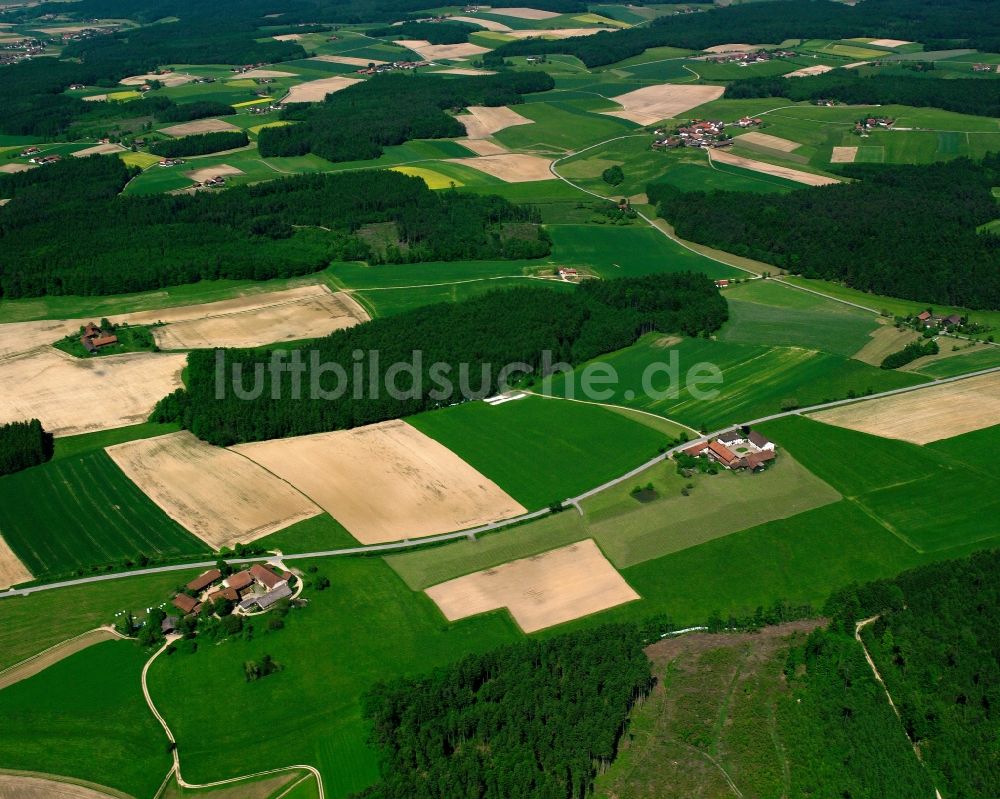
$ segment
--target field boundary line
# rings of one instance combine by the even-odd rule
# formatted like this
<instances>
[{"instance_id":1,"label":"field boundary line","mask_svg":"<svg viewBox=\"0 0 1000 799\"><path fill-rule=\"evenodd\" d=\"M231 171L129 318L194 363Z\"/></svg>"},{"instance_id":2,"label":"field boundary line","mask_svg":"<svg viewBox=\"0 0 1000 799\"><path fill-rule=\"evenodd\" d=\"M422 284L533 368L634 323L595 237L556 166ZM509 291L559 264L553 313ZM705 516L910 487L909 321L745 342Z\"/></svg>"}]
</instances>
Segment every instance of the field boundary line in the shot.
<instances>
[{"instance_id":1,"label":"field boundary line","mask_svg":"<svg viewBox=\"0 0 1000 799\"><path fill-rule=\"evenodd\" d=\"M160 724L172 746L171 750L173 765L164 782L173 774L176 778L178 785L183 788L201 789L231 784L258 777L296 770L309 772L317 781L319 799L325 799L325 793L321 774L315 767L303 764L297 764L202 784L190 783L184 780L181 773L179 753L176 740L168 724L153 702L148 686L148 671L158 657L181 636L172 635L167 637L165 642L145 663L141 673L141 685L144 698L151 712Z\"/></svg>"},{"instance_id":2,"label":"field boundary line","mask_svg":"<svg viewBox=\"0 0 1000 799\"><path fill-rule=\"evenodd\" d=\"M116 630L107 626L94 628L59 642L0 671L0 687L4 679L12 673L29 665L53 651L86 637L101 632L105 633L112 637L107 640L126 639ZM94 645L101 642L95 640Z\"/></svg>"},{"instance_id":3,"label":"field boundary line","mask_svg":"<svg viewBox=\"0 0 1000 799\"><path fill-rule=\"evenodd\" d=\"M545 399L559 400L573 402L601 407L617 409L628 412L635 413L651 417L660 421L664 421L692 431L699 436L701 435L700 431L692 427L667 417L663 416L644 410L618 404L584 400L573 398L554 395L543 394L530 390L526 389L522 391L527 394Z\"/></svg>"},{"instance_id":4,"label":"field boundary line","mask_svg":"<svg viewBox=\"0 0 1000 799\"><path fill-rule=\"evenodd\" d=\"M4 768L0 767L0 775L6 776L35 778L42 780L87 788L106 795L115 799L136 799L132 795L108 786L77 778L43 772L13 769Z\"/></svg>"}]
</instances>

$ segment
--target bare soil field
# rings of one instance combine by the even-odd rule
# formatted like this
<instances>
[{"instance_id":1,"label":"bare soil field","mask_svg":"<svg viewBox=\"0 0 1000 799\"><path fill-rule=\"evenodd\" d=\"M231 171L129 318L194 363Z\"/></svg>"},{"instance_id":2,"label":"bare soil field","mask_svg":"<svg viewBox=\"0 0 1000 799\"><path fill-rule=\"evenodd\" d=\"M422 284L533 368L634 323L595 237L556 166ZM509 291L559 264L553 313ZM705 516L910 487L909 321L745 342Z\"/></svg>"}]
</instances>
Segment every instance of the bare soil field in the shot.
<instances>
[{"instance_id":1,"label":"bare soil field","mask_svg":"<svg viewBox=\"0 0 1000 799\"><path fill-rule=\"evenodd\" d=\"M168 515L215 550L249 542L321 513L318 507L285 482L257 464L230 450L209 445L185 430L168 435L134 441L105 448L108 454L128 477Z\"/></svg>"},{"instance_id":2,"label":"bare soil field","mask_svg":"<svg viewBox=\"0 0 1000 799\"><path fill-rule=\"evenodd\" d=\"M724 88L720 86L663 84L645 87L611 98L622 106L621 110L599 112L604 114L626 119L642 125L649 125L664 119L673 118L692 108L717 99L723 95Z\"/></svg>"},{"instance_id":3,"label":"bare soil field","mask_svg":"<svg viewBox=\"0 0 1000 799\"><path fill-rule=\"evenodd\" d=\"M426 592L450 622L489 611L507 608L523 632L530 633L585 616L640 598L604 556L591 538L580 542L454 579L428 588Z\"/></svg>"},{"instance_id":4,"label":"bare soil field","mask_svg":"<svg viewBox=\"0 0 1000 799\"><path fill-rule=\"evenodd\" d=\"M856 158L858 150L858 146L833 146L830 163L853 163Z\"/></svg>"},{"instance_id":5,"label":"bare soil field","mask_svg":"<svg viewBox=\"0 0 1000 799\"><path fill-rule=\"evenodd\" d=\"M41 777L0 773L0 799L117 799L125 795L109 789L105 792L89 787L69 782L64 782L54 779L46 779Z\"/></svg>"},{"instance_id":6,"label":"bare soil field","mask_svg":"<svg viewBox=\"0 0 1000 799\"><path fill-rule=\"evenodd\" d=\"M833 67L821 64L816 66L805 67L786 74L783 77L789 78L794 77L803 77L823 74L832 70Z\"/></svg>"},{"instance_id":7,"label":"bare soil field","mask_svg":"<svg viewBox=\"0 0 1000 799\"><path fill-rule=\"evenodd\" d=\"M510 26L504 24L498 21L469 16L453 16L448 18L451 20L476 25L488 30L496 32L507 32L512 30Z\"/></svg>"},{"instance_id":8,"label":"bare soil field","mask_svg":"<svg viewBox=\"0 0 1000 799\"><path fill-rule=\"evenodd\" d=\"M419 537L468 528L524 513L525 509L494 484L445 447L399 420L354 429L238 445L232 448L293 485L329 513L364 545Z\"/></svg>"},{"instance_id":9,"label":"bare soil field","mask_svg":"<svg viewBox=\"0 0 1000 799\"><path fill-rule=\"evenodd\" d=\"M527 7L511 7L509 8L490 8L488 12L492 15L506 16L515 18L531 20L542 20L554 18L561 15L554 12L535 9Z\"/></svg>"},{"instance_id":10,"label":"bare soil field","mask_svg":"<svg viewBox=\"0 0 1000 799\"><path fill-rule=\"evenodd\" d=\"M754 49L754 45L745 43L729 43L727 44L720 44L705 49L704 52L713 53L719 53L740 52L749 51Z\"/></svg>"},{"instance_id":11,"label":"bare soil field","mask_svg":"<svg viewBox=\"0 0 1000 799\"><path fill-rule=\"evenodd\" d=\"M272 36L272 39L279 41L298 41L303 38L303 34L291 33L293 34L285 34Z\"/></svg>"},{"instance_id":12,"label":"bare soil field","mask_svg":"<svg viewBox=\"0 0 1000 799\"><path fill-rule=\"evenodd\" d=\"M801 146L800 143L775 136L763 133L753 131L740 135L736 140L737 143L748 143L784 152L791 152Z\"/></svg>"},{"instance_id":13,"label":"bare soil field","mask_svg":"<svg viewBox=\"0 0 1000 799\"><path fill-rule=\"evenodd\" d=\"M394 43L418 53L422 58L428 61L445 60L455 60L483 54L489 52L489 48L469 43L433 45L426 40L398 40Z\"/></svg>"},{"instance_id":14,"label":"bare soil field","mask_svg":"<svg viewBox=\"0 0 1000 799\"><path fill-rule=\"evenodd\" d=\"M234 77L251 79L260 78L274 78L297 77L297 74L285 71L272 70L268 69L253 69L239 74Z\"/></svg>"},{"instance_id":15,"label":"bare soil field","mask_svg":"<svg viewBox=\"0 0 1000 799\"><path fill-rule=\"evenodd\" d=\"M163 75L147 74L127 77L122 79L119 83L126 86L139 86L154 81L158 81L166 87L174 87L183 85L189 83L195 79L195 76L184 73L168 73Z\"/></svg>"},{"instance_id":16,"label":"bare soil field","mask_svg":"<svg viewBox=\"0 0 1000 799\"><path fill-rule=\"evenodd\" d=\"M322 102L326 95L340 91L360 81L356 79L337 76L310 81L292 87L287 95L283 98L282 103Z\"/></svg>"},{"instance_id":17,"label":"bare soil field","mask_svg":"<svg viewBox=\"0 0 1000 799\"><path fill-rule=\"evenodd\" d=\"M171 323L153 329L154 338L161 349L195 349L219 347L254 347L272 343L325 336L334 331L353 326L370 318L366 311L348 294L342 292L332 293L324 284L261 295L253 305L232 310L220 309L219 305L231 305L232 301L201 306L201 317Z\"/></svg>"},{"instance_id":18,"label":"bare soil field","mask_svg":"<svg viewBox=\"0 0 1000 799\"><path fill-rule=\"evenodd\" d=\"M241 169L224 164L220 164L214 166L191 170L185 173L186 176L197 182L202 182L218 176L232 176L245 174Z\"/></svg>"},{"instance_id":19,"label":"bare soil field","mask_svg":"<svg viewBox=\"0 0 1000 799\"><path fill-rule=\"evenodd\" d=\"M851 357L873 366L880 366L885 357L892 353L900 350L908 344L921 338L919 333L911 329L897 330L892 324L884 324L871 333L871 340Z\"/></svg>"},{"instance_id":20,"label":"bare soil field","mask_svg":"<svg viewBox=\"0 0 1000 799\"><path fill-rule=\"evenodd\" d=\"M464 165L501 179L509 183L529 182L556 179L549 169L551 159L525 154L508 153L503 155L485 156L474 158L447 159L451 162Z\"/></svg>"},{"instance_id":21,"label":"bare soil field","mask_svg":"<svg viewBox=\"0 0 1000 799\"><path fill-rule=\"evenodd\" d=\"M31 580L33 575L29 571L17 557L0 534L0 590L4 590L14 585Z\"/></svg>"},{"instance_id":22,"label":"bare soil field","mask_svg":"<svg viewBox=\"0 0 1000 799\"><path fill-rule=\"evenodd\" d=\"M913 42L902 40L885 38L883 39L875 39L868 42L868 43L877 47L883 47L894 48L910 44Z\"/></svg>"},{"instance_id":23,"label":"bare soil field","mask_svg":"<svg viewBox=\"0 0 1000 799\"><path fill-rule=\"evenodd\" d=\"M536 30L534 29L509 31L506 35L518 39L530 39L534 38L551 39L563 39L567 38L593 35L603 31L614 31L619 29L608 27L588 27L586 28L567 28Z\"/></svg>"},{"instance_id":24,"label":"bare soil field","mask_svg":"<svg viewBox=\"0 0 1000 799\"><path fill-rule=\"evenodd\" d=\"M533 125L534 121L521 115L508 107L504 106L494 107L468 106L468 114L457 115L456 119L465 126L468 139L480 139L487 138L497 132L513 126L529 124Z\"/></svg>"},{"instance_id":25,"label":"bare soil field","mask_svg":"<svg viewBox=\"0 0 1000 799\"><path fill-rule=\"evenodd\" d=\"M764 162L735 155L728 152L717 150L709 150L709 156L712 161L716 161L775 176L812 186L819 186L835 184L841 182L835 178L808 173L788 167L775 165Z\"/></svg>"},{"instance_id":26,"label":"bare soil field","mask_svg":"<svg viewBox=\"0 0 1000 799\"><path fill-rule=\"evenodd\" d=\"M317 55L308 60L314 60L360 67L367 67L369 64L380 65L387 63L386 61L374 59L368 59L348 56L330 55Z\"/></svg>"},{"instance_id":27,"label":"bare soil field","mask_svg":"<svg viewBox=\"0 0 1000 799\"><path fill-rule=\"evenodd\" d=\"M185 354L161 353L137 353L88 359L78 359L55 349L50 348L0 361L0 423L33 418L39 418L46 429L58 437L120 427L145 421L157 401L181 386L180 374L186 362Z\"/></svg>"},{"instance_id":28,"label":"bare soil field","mask_svg":"<svg viewBox=\"0 0 1000 799\"><path fill-rule=\"evenodd\" d=\"M506 147L494 141L487 139L482 139L462 138L455 141L460 144L477 155L485 156L502 155L509 152Z\"/></svg>"},{"instance_id":29,"label":"bare soil field","mask_svg":"<svg viewBox=\"0 0 1000 799\"><path fill-rule=\"evenodd\" d=\"M34 168L35 165L19 163L10 163L0 166L0 173L17 173L27 171L32 168Z\"/></svg>"},{"instance_id":30,"label":"bare soil field","mask_svg":"<svg viewBox=\"0 0 1000 799\"><path fill-rule=\"evenodd\" d=\"M40 321L0 324L0 361L49 345L69 334L78 330L87 321L81 320L46 320Z\"/></svg>"},{"instance_id":31,"label":"bare soil field","mask_svg":"<svg viewBox=\"0 0 1000 799\"><path fill-rule=\"evenodd\" d=\"M125 148L121 145L116 143L107 143L105 144L98 144L73 153L73 157L80 158L95 155L100 155L111 154L119 152L124 152Z\"/></svg>"},{"instance_id":32,"label":"bare soil field","mask_svg":"<svg viewBox=\"0 0 1000 799\"><path fill-rule=\"evenodd\" d=\"M92 630L58 644L40 653L5 670L0 673L0 690L37 674L54 664L68 657L93 645L106 641L114 640L118 637L108 629L101 628Z\"/></svg>"},{"instance_id":33,"label":"bare soil field","mask_svg":"<svg viewBox=\"0 0 1000 799\"><path fill-rule=\"evenodd\" d=\"M447 74L469 76L494 75L497 72L490 70L486 70L471 68L451 68L439 70L434 74Z\"/></svg>"},{"instance_id":34,"label":"bare soil field","mask_svg":"<svg viewBox=\"0 0 1000 799\"><path fill-rule=\"evenodd\" d=\"M288 788L304 779L314 780L310 772L289 770L273 776L219 786L209 791L201 791L194 795L206 799L282 799L290 794L289 790L282 791L281 788ZM171 781L160 795L155 799L191 799L192 793L177 786L175 781Z\"/></svg>"},{"instance_id":35,"label":"bare soil field","mask_svg":"<svg viewBox=\"0 0 1000 799\"><path fill-rule=\"evenodd\" d=\"M923 444L1000 424L1000 373L993 373L894 396L827 410L812 415L816 420L879 436L904 440L917 444Z\"/></svg>"},{"instance_id":36,"label":"bare soil field","mask_svg":"<svg viewBox=\"0 0 1000 799\"><path fill-rule=\"evenodd\" d=\"M98 102L107 101L108 95L106 94L98 94L94 95L90 95L79 98L84 101L93 102Z\"/></svg>"},{"instance_id":37,"label":"bare soil field","mask_svg":"<svg viewBox=\"0 0 1000 799\"><path fill-rule=\"evenodd\" d=\"M171 126L161 129L159 132L169 136L180 137L207 133L233 131L240 130L235 126L218 118L211 118L207 119L200 119Z\"/></svg>"}]
</instances>

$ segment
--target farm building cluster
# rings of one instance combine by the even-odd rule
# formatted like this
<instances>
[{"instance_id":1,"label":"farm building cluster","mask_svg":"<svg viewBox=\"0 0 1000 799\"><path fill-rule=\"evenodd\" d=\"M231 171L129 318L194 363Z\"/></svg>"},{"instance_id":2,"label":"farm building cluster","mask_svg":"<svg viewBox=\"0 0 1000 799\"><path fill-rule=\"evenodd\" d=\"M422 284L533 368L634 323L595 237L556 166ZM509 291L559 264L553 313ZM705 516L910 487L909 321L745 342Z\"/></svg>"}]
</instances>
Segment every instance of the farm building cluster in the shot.
<instances>
[{"instance_id":1,"label":"farm building cluster","mask_svg":"<svg viewBox=\"0 0 1000 799\"><path fill-rule=\"evenodd\" d=\"M655 129L652 149L665 149L683 147L703 147L722 148L730 146L734 143L732 139L725 131L728 124L720 120L693 120L684 125L679 126L669 133L664 129ZM731 125L743 129L760 126L763 122L760 118L744 116Z\"/></svg>"},{"instance_id":2,"label":"farm building cluster","mask_svg":"<svg viewBox=\"0 0 1000 799\"><path fill-rule=\"evenodd\" d=\"M45 45L39 40L35 38L27 38L3 43L0 47L0 65L5 65L14 64L44 53Z\"/></svg>"},{"instance_id":3,"label":"farm building cluster","mask_svg":"<svg viewBox=\"0 0 1000 799\"><path fill-rule=\"evenodd\" d=\"M749 51L738 51L722 53L704 59L711 63L734 63L740 66L748 66L754 64L767 62L779 58L796 56L795 52L781 50L769 51L761 49Z\"/></svg>"},{"instance_id":4,"label":"farm building cluster","mask_svg":"<svg viewBox=\"0 0 1000 799\"><path fill-rule=\"evenodd\" d=\"M118 338L113 329L103 330L92 322L84 326L80 338L80 342L84 348L89 353L96 353L99 349L118 343Z\"/></svg>"},{"instance_id":5,"label":"farm building cluster","mask_svg":"<svg viewBox=\"0 0 1000 799\"><path fill-rule=\"evenodd\" d=\"M291 584L295 577L290 571L276 572L265 564L255 564L249 568L225 577L218 568L208 570L187 584L184 591L173 598L172 605L185 615L191 614L198 615L206 605L232 607L231 612L244 614L268 610L281 600L291 598L294 592Z\"/></svg>"},{"instance_id":6,"label":"farm building cluster","mask_svg":"<svg viewBox=\"0 0 1000 799\"><path fill-rule=\"evenodd\" d=\"M373 63L365 67L359 68L355 73L368 76L396 71L405 71L412 70L422 67L430 66L430 62L422 60L420 61L396 61L377 64Z\"/></svg>"},{"instance_id":7,"label":"farm building cluster","mask_svg":"<svg viewBox=\"0 0 1000 799\"><path fill-rule=\"evenodd\" d=\"M735 428L717 436L715 439L698 443L683 450L684 454L693 457L704 457L729 470L738 470L763 471L776 457L776 445L760 433L751 429Z\"/></svg>"},{"instance_id":8,"label":"farm building cluster","mask_svg":"<svg viewBox=\"0 0 1000 799\"><path fill-rule=\"evenodd\" d=\"M895 119L888 117L867 117L859 120L855 123L854 132L863 137L868 135L870 131L878 129L889 130L895 123Z\"/></svg>"},{"instance_id":9,"label":"farm building cluster","mask_svg":"<svg viewBox=\"0 0 1000 799\"><path fill-rule=\"evenodd\" d=\"M957 314L952 314L944 316L935 314L932 311L926 310L916 316L917 322L926 328L949 328L958 326L963 324L963 318Z\"/></svg>"}]
</instances>

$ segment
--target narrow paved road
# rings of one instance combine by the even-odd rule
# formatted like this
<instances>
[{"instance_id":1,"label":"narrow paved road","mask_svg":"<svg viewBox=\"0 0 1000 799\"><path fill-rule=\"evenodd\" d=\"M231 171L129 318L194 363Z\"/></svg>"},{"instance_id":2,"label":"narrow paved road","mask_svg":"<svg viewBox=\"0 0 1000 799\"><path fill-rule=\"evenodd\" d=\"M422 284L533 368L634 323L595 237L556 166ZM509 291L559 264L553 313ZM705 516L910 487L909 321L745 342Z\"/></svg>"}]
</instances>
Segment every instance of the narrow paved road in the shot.
<instances>
[{"instance_id":1,"label":"narrow paved road","mask_svg":"<svg viewBox=\"0 0 1000 799\"><path fill-rule=\"evenodd\" d=\"M962 375L934 380L913 386L884 391L864 397L834 401L777 413L744 422L737 421L671 448L620 476L564 501L564 505L579 507L580 502L603 491L633 479L647 469L665 460L677 451L714 437L738 425L751 426L792 416L807 414L831 408L914 392L983 375L1000 372L999 366ZM492 532L548 515L553 511L547 508L468 529L415 539L407 539L390 543L281 555L283 561L369 554L406 549L466 538L474 540L477 534ZM214 560L177 564L79 578L0 592L0 599L67 587L89 584L130 577L214 567ZM247 558L225 558L230 564L245 564L262 561L263 556Z\"/></svg>"}]
</instances>

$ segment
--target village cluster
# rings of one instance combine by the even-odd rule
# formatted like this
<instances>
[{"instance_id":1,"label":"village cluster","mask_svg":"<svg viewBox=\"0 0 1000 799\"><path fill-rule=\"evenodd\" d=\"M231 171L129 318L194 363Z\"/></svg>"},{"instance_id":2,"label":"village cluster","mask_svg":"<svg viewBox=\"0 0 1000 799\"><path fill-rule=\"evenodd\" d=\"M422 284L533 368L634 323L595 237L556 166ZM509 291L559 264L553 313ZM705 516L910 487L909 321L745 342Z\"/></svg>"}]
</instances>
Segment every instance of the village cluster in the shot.
<instances>
[{"instance_id":1,"label":"village cluster","mask_svg":"<svg viewBox=\"0 0 1000 799\"><path fill-rule=\"evenodd\" d=\"M368 66L356 70L356 74L364 75L368 76L403 70L413 70L422 67L430 66L431 62L423 60L419 61L394 61L389 63L377 64L372 63Z\"/></svg>"},{"instance_id":2,"label":"village cluster","mask_svg":"<svg viewBox=\"0 0 1000 799\"><path fill-rule=\"evenodd\" d=\"M654 130L653 149L664 149L682 147L703 147L722 148L732 146L733 140L725 131L728 124L720 120L693 120L684 125L679 126L671 132L661 129ZM762 118L744 116L732 125L741 129L761 126Z\"/></svg>"},{"instance_id":3,"label":"village cluster","mask_svg":"<svg viewBox=\"0 0 1000 799\"><path fill-rule=\"evenodd\" d=\"M683 450L684 454L695 458L704 457L729 470L749 470L755 472L763 471L776 457L775 444L756 430L735 428L709 441L701 442Z\"/></svg>"},{"instance_id":4,"label":"village cluster","mask_svg":"<svg viewBox=\"0 0 1000 799\"><path fill-rule=\"evenodd\" d=\"M294 593L292 584L297 578L289 571L283 571L279 574L265 564L255 564L249 568L226 576L217 568L206 571L185 586L185 591L175 595L171 604L184 615L197 615L207 606L226 609L235 614L246 614L267 611L282 599L292 598ZM177 626L177 617L169 617L163 621L163 632L172 632Z\"/></svg>"},{"instance_id":5,"label":"village cluster","mask_svg":"<svg viewBox=\"0 0 1000 799\"><path fill-rule=\"evenodd\" d=\"M797 53L790 51L778 50L774 51L758 50L739 52L729 52L707 57L706 61L712 63L735 63L740 66L748 66L752 64L761 63L784 57L794 57Z\"/></svg>"}]
</instances>

